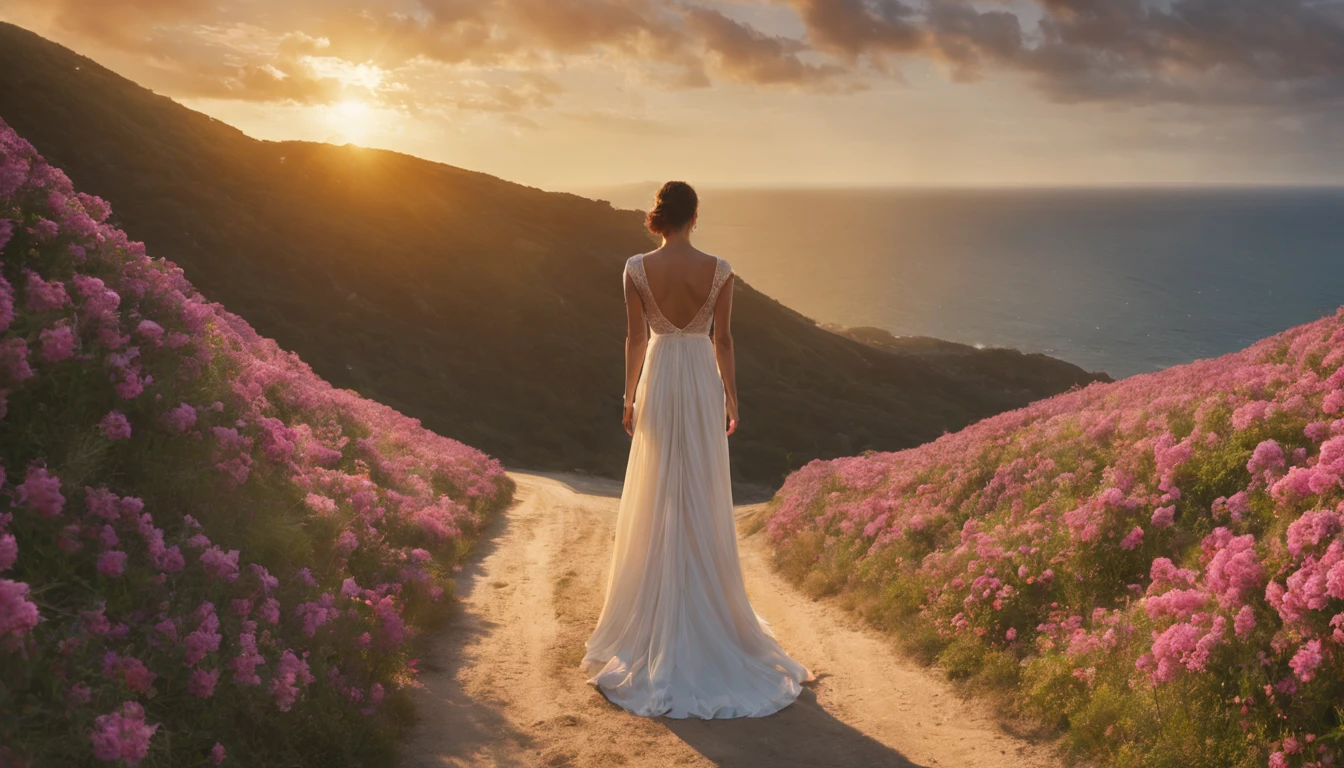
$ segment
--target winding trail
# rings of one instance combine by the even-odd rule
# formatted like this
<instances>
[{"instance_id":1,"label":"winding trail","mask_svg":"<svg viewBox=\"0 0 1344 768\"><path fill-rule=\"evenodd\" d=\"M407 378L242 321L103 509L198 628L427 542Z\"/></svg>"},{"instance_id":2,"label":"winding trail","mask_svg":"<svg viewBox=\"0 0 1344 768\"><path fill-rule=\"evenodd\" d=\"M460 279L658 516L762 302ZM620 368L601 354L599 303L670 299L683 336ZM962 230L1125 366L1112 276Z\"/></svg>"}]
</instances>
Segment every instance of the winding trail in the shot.
<instances>
[{"instance_id":1,"label":"winding trail","mask_svg":"<svg viewBox=\"0 0 1344 768\"><path fill-rule=\"evenodd\" d=\"M889 640L837 606L807 598L771 571L763 534L740 539L743 567L753 607L768 620L785 649L819 676L793 705L767 718L707 721L639 718L624 712L586 683L578 667L584 642L601 609L621 483L573 475L513 472L518 489L515 503L486 530L474 559L459 573L455 586L461 609L435 639L423 666L417 704L422 719L405 751L406 768L454 766L570 766L574 768L696 766L731 768L859 768L1057 766L1049 748L1005 733L987 705L959 698L944 680L900 655ZM738 507L739 519L755 507Z\"/></svg>"}]
</instances>

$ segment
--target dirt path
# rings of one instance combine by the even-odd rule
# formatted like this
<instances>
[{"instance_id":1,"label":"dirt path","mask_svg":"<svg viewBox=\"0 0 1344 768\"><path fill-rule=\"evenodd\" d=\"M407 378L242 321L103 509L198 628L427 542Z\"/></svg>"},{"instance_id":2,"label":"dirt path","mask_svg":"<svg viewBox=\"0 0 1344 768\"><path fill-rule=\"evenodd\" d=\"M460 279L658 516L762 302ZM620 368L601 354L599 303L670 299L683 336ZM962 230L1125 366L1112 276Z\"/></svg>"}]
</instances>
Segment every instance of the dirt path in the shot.
<instances>
[{"instance_id":1,"label":"dirt path","mask_svg":"<svg viewBox=\"0 0 1344 768\"><path fill-rule=\"evenodd\" d=\"M897 654L886 639L834 605L808 599L770 571L763 535L741 539L743 566L753 607L771 623L784 648L819 676L793 705L767 718L710 721L636 718L606 701L577 668L584 642L601 609L620 483L575 476L512 473L518 485L517 501L485 534L478 557L458 575L457 592L462 608L424 661L418 705L423 719L407 749L405 766L570 766L574 768L696 766L731 768L826 768L1055 766L1048 749L1006 735L984 705L959 699L945 682Z\"/></svg>"}]
</instances>

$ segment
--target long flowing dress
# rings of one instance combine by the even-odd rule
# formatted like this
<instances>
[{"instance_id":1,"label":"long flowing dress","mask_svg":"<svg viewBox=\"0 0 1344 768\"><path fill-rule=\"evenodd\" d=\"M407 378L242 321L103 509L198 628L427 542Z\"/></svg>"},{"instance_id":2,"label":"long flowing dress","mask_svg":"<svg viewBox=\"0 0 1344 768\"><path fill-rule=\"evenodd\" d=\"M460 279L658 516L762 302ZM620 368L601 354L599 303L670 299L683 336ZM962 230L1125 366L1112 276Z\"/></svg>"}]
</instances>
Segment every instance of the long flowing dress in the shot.
<instances>
[{"instance_id":1,"label":"long flowing dress","mask_svg":"<svg viewBox=\"0 0 1344 768\"><path fill-rule=\"evenodd\" d=\"M651 334L635 399L633 436L618 514L615 545L602 613L587 644L582 669L609 700L640 716L719 718L766 716L792 704L812 674L782 650L766 621L755 613L746 594L735 532L725 419L725 393L709 331L718 294L733 269L719 258L709 297L691 322L679 329L662 315L649 289L641 254L627 260L626 269L642 300Z\"/></svg>"}]
</instances>

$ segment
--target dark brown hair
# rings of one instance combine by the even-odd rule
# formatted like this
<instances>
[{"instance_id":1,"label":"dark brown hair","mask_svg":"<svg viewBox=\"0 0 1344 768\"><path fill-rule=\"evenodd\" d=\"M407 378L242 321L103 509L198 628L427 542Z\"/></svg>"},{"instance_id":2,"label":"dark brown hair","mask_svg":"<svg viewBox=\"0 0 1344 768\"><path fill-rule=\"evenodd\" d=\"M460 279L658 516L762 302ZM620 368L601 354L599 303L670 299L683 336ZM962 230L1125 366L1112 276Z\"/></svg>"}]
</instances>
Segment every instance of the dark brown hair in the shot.
<instances>
[{"instance_id":1,"label":"dark brown hair","mask_svg":"<svg viewBox=\"0 0 1344 768\"><path fill-rule=\"evenodd\" d=\"M698 207L698 197L694 189L684 181L668 181L657 192L654 206L647 214L646 225L650 232L659 235L666 235L682 229L695 217Z\"/></svg>"}]
</instances>

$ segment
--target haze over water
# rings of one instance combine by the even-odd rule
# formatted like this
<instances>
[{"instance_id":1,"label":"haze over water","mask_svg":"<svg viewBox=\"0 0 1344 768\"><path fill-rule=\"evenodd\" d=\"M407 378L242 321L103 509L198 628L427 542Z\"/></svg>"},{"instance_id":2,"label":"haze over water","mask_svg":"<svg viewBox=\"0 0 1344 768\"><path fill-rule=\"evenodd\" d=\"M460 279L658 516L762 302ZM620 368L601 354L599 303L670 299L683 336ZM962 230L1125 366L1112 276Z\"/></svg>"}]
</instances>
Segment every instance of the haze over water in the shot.
<instances>
[{"instance_id":1,"label":"haze over water","mask_svg":"<svg viewBox=\"0 0 1344 768\"><path fill-rule=\"evenodd\" d=\"M898 335L925 335L966 343L1043 352L1119 378L1238 350L1261 338L1332 312L1344 302L1344 189L790 190L752 190L704 187L697 245L730 260L750 284L819 322L880 327ZM643 208L651 196L641 188L607 195L618 206Z\"/></svg>"}]
</instances>

